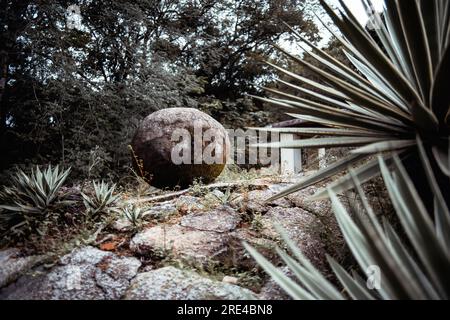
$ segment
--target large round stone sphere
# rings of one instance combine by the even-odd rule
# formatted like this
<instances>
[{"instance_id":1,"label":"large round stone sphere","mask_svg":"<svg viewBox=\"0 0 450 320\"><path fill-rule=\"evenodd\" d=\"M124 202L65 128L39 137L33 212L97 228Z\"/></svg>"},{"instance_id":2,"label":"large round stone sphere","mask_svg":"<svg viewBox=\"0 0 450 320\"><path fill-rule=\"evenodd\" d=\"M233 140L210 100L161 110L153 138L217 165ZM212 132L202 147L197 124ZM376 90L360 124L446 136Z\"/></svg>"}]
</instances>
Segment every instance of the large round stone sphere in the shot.
<instances>
[{"instance_id":1,"label":"large round stone sphere","mask_svg":"<svg viewBox=\"0 0 450 320\"><path fill-rule=\"evenodd\" d=\"M200 180L204 183L210 183L218 177L225 167L229 149L229 142L227 132L221 124L208 115L196 109L188 108L169 108L152 113L141 123L132 141L133 165L136 171L147 179L151 185L160 188L173 188L177 186L187 188L196 180Z\"/></svg>"}]
</instances>

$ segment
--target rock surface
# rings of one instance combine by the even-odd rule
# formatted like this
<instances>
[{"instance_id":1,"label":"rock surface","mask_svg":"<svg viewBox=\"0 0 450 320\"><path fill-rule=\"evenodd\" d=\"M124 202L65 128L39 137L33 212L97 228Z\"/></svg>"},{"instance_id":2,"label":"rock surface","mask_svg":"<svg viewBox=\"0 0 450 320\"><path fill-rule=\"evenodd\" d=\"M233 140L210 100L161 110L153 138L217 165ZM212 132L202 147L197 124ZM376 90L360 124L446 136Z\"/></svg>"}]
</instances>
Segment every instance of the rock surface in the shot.
<instances>
[{"instance_id":1,"label":"rock surface","mask_svg":"<svg viewBox=\"0 0 450 320\"><path fill-rule=\"evenodd\" d=\"M137 172L142 174L150 181L152 186L160 188L172 188L178 186L185 188L192 184L196 179L200 179L205 183L210 183L218 177L224 168L229 153L229 142L226 130L221 124L208 115L196 109L186 108L170 108L155 112L145 118L136 133L132 141L132 147L134 152L133 163ZM183 156L188 155L184 160L190 159L189 163L184 162L175 164L172 160L172 150L175 154ZM207 131L214 137L210 143L208 137L193 140L198 131L201 135ZM208 162L203 158L199 158L203 153L213 155L215 161ZM184 136L173 136L174 132L184 133ZM174 148L175 146L181 147L177 152ZM140 169L138 161L142 164ZM196 158L200 162L194 162Z\"/></svg>"},{"instance_id":2,"label":"rock surface","mask_svg":"<svg viewBox=\"0 0 450 320\"><path fill-rule=\"evenodd\" d=\"M292 202L286 199L281 199L269 204L262 202L279 190L256 190L249 193L249 203L257 212L265 212L259 216L259 230L252 230L252 222L242 222L252 216L252 210L242 213L228 206L220 206L208 209L204 208L202 212L198 207L193 213L185 214L190 211L182 211L183 216L176 223L153 226L135 235L130 243L130 249L137 254L147 256L169 256L176 259L181 259L186 262L203 265L211 263L220 263L224 265L252 269L258 265L243 246L243 242L250 244L268 259L276 264L281 262L274 249L281 239L274 226L277 222L284 228L291 239L319 269L325 266L325 250L320 238L320 223L313 213L294 207ZM185 197L181 202L187 202L199 205L198 197L192 201L188 200L194 197ZM285 187L280 185L279 189Z\"/></svg>"},{"instance_id":3,"label":"rock surface","mask_svg":"<svg viewBox=\"0 0 450 320\"><path fill-rule=\"evenodd\" d=\"M130 244L130 249L141 255L169 255L175 258L180 258L190 262L205 264L209 262L218 262L224 261L228 255L228 244L229 236L215 232L201 231L177 225L171 225L163 226L159 225L148 229L134 236Z\"/></svg>"},{"instance_id":4,"label":"rock surface","mask_svg":"<svg viewBox=\"0 0 450 320\"><path fill-rule=\"evenodd\" d=\"M243 242L250 244L275 265L281 267L286 274L292 275L274 250L276 246L283 247L280 236L273 226L280 223L288 235L317 268L327 271L325 260L324 226L330 230L330 225L323 219L329 207L329 202L308 203L303 200L314 192L313 187L268 204L265 200L288 186L284 183L271 183L260 189L243 191L237 199L227 201L231 205L223 205L224 201L211 201L194 193L187 192L183 196L151 205L147 228L136 234L129 232L129 222L120 219L112 226L115 231L120 231L121 235L116 235L124 246L111 246L111 252L101 241L100 250L92 247L82 247L63 257L53 267L37 266L35 257L25 257L16 249L0 250L0 299L201 299L247 299L254 294L238 286L247 286L258 292L262 288L258 298L279 300L289 298L274 281L254 274L258 265L243 246ZM176 269L167 265L189 266L203 270L217 270L223 281L214 281L194 273ZM213 199L226 197L222 191L215 190ZM131 255L135 257L124 257L119 254Z\"/></svg>"},{"instance_id":5,"label":"rock surface","mask_svg":"<svg viewBox=\"0 0 450 320\"><path fill-rule=\"evenodd\" d=\"M326 254L319 233L320 223L312 214L299 208L287 208L273 207L263 217L261 222L263 226L261 233L266 237L273 239L280 239L280 235L276 230L274 226L277 224L281 226L289 237L298 247L303 253L307 257L319 268L323 268Z\"/></svg>"},{"instance_id":6,"label":"rock surface","mask_svg":"<svg viewBox=\"0 0 450 320\"><path fill-rule=\"evenodd\" d=\"M132 282L130 287L125 294L125 299L132 300L245 300L255 298L255 295L250 291L235 285L211 280L200 276L194 272L180 270L173 267L165 267L156 270L139 274Z\"/></svg>"},{"instance_id":7,"label":"rock surface","mask_svg":"<svg viewBox=\"0 0 450 320\"><path fill-rule=\"evenodd\" d=\"M235 211L229 207L223 206L208 212L192 214L183 217L180 224L181 226L195 229L201 231L211 231L221 233L223 233L235 230L241 220L240 215Z\"/></svg>"},{"instance_id":8,"label":"rock surface","mask_svg":"<svg viewBox=\"0 0 450 320\"><path fill-rule=\"evenodd\" d=\"M15 283L3 289L0 293L0 299L41 300L57 300L61 299L84 300L120 299L129 286L131 279L135 277L141 264L136 258L122 257L90 247L83 248L74 250L72 253L63 257L58 265L54 267L48 272L42 268L34 270L34 274L28 274L22 277Z\"/></svg>"},{"instance_id":9,"label":"rock surface","mask_svg":"<svg viewBox=\"0 0 450 320\"><path fill-rule=\"evenodd\" d=\"M33 267L42 260L42 256L27 256L23 257L19 249L15 248L8 248L10 249L0 250L0 288L5 286L19 278L23 274Z\"/></svg>"}]
</instances>

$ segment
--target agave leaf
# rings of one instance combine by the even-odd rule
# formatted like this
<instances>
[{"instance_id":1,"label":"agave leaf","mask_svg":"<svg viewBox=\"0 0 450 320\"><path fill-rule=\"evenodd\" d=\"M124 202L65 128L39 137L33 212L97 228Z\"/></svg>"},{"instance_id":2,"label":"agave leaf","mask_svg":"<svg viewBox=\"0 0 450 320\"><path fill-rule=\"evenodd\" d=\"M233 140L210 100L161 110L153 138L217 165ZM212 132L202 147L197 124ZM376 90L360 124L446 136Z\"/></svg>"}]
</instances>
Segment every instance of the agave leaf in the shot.
<instances>
[{"instance_id":1,"label":"agave leaf","mask_svg":"<svg viewBox=\"0 0 450 320\"><path fill-rule=\"evenodd\" d=\"M450 10L450 6L448 2L444 1L445 3L445 10L442 10L443 14L444 14L442 20L443 21L442 28L443 32L441 42L442 40L442 48L447 48L450 43L450 14L449 16Z\"/></svg>"},{"instance_id":2,"label":"agave leaf","mask_svg":"<svg viewBox=\"0 0 450 320\"><path fill-rule=\"evenodd\" d=\"M354 170L354 173L358 178L361 183L363 183L380 174L379 164L377 159L372 159ZM353 188L354 184L352 174L349 173L344 176L339 178L335 181L329 184L328 187L332 189L336 193L340 193L348 190ZM315 194L307 199L309 201L313 201L325 199L328 197L328 192L326 188L320 190ZM385 155L384 157L386 162L390 165L392 162L392 155Z\"/></svg>"},{"instance_id":3,"label":"agave leaf","mask_svg":"<svg viewBox=\"0 0 450 320\"><path fill-rule=\"evenodd\" d=\"M326 110L320 107L314 107L309 103L302 103L290 100L274 99L267 99L264 101L274 103L279 102L298 109L305 115L310 115L329 121L333 121L344 127L352 127L362 129L369 129L385 133L390 131L394 134L400 134L405 132L403 127L394 122L380 121L377 119L368 119L361 116L357 117L347 113L347 114L342 110L334 109L336 110Z\"/></svg>"},{"instance_id":4,"label":"agave leaf","mask_svg":"<svg viewBox=\"0 0 450 320\"><path fill-rule=\"evenodd\" d=\"M342 31L349 34L348 35L357 45L363 55L369 59L371 63L385 78L391 86L395 88L401 95L405 101L410 101L411 111L415 120L416 124L424 130L436 133L438 121L434 115L424 104L418 93L395 68L376 45L374 46L367 40L363 34L357 32L356 28L352 28L351 22L343 15L343 20L340 26ZM367 50L373 50L372 54ZM394 81L395 77L398 79Z\"/></svg>"},{"instance_id":5,"label":"agave leaf","mask_svg":"<svg viewBox=\"0 0 450 320\"><path fill-rule=\"evenodd\" d=\"M333 88L319 83L301 76L287 70L278 66L267 61L265 63L277 70L297 80L312 86L318 89L327 93L328 94L337 98L346 99L347 99L350 98L343 94L339 91Z\"/></svg>"},{"instance_id":6,"label":"agave leaf","mask_svg":"<svg viewBox=\"0 0 450 320\"><path fill-rule=\"evenodd\" d=\"M364 129L357 126L348 125L344 125L341 123L318 117L301 114L290 113L286 113L287 115L296 119L304 120L304 121L317 123L327 127L349 129L355 129L359 130Z\"/></svg>"},{"instance_id":7,"label":"agave leaf","mask_svg":"<svg viewBox=\"0 0 450 320\"><path fill-rule=\"evenodd\" d=\"M258 263L272 278L278 285L282 288L293 298L299 300L314 300L314 297L308 292L289 278L285 274L270 263L265 257L260 254L252 247L246 243L242 243L246 249L253 257Z\"/></svg>"},{"instance_id":8,"label":"agave leaf","mask_svg":"<svg viewBox=\"0 0 450 320\"><path fill-rule=\"evenodd\" d=\"M387 117L374 119L373 114L369 114L360 111L364 108L356 107L351 103L347 104L344 110L332 107L305 99L273 89L267 88L266 90L281 96L287 97L291 100L285 99L272 99L274 100L283 102L299 108L305 113L327 118L328 119L334 119L344 123L361 127L364 126L369 129L380 130L384 130L401 131L399 130L406 127L394 119Z\"/></svg>"},{"instance_id":9,"label":"agave leaf","mask_svg":"<svg viewBox=\"0 0 450 320\"><path fill-rule=\"evenodd\" d=\"M325 290L329 291L332 295L339 296L340 294L328 280L321 274L303 254L300 250L289 237L286 232L281 226L280 224L276 223L274 226L276 230L281 236L284 242L292 253L309 274L314 278L315 283Z\"/></svg>"},{"instance_id":10,"label":"agave leaf","mask_svg":"<svg viewBox=\"0 0 450 320\"><path fill-rule=\"evenodd\" d=\"M316 281L315 277L311 274L303 267L300 264L290 257L284 252L278 248L276 248L278 254L285 262L288 267L293 271L297 278L302 280L302 285L313 295L315 299L326 300L344 300L344 297L335 289L331 290L328 288L321 288L320 281Z\"/></svg>"},{"instance_id":11,"label":"agave leaf","mask_svg":"<svg viewBox=\"0 0 450 320\"><path fill-rule=\"evenodd\" d=\"M412 68L412 64L407 46L406 41L403 34L403 29L401 24L399 15L395 1L389 1L385 3L387 8L385 16L386 22L387 31L391 38L391 42L394 49L396 53L397 59L401 65L401 69L406 78L408 78L410 82L415 85L417 84L416 80L413 75L414 72Z\"/></svg>"},{"instance_id":12,"label":"agave leaf","mask_svg":"<svg viewBox=\"0 0 450 320\"><path fill-rule=\"evenodd\" d=\"M367 95L367 92L349 83L344 81L329 73L316 67L309 63L293 55L281 48L277 47L277 49L281 51L286 55L294 60L301 65L315 73L322 78L333 85L340 90L353 101L357 104L372 108L375 110L383 113L401 121L407 124L411 123L410 115L405 113L401 110L391 107L382 101L375 97Z\"/></svg>"},{"instance_id":13,"label":"agave leaf","mask_svg":"<svg viewBox=\"0 0 450 320\"><path fill-rule=\"evenodd\" d=\"M441 124L450 127L450 122L446 121L449 118L446 119L450 109L450 90L448 90L448 83L450 83L450 46L447 46L443 58L437 68L436 76L433 82L432 88L431 103L433 112L435 113Z\"/></svg>"},{"instance_id":14,"label":"agave leaf","mask_svg":"<svg viewBox=\"0 0 450 320\"><path fill-rule=\"evenodd\" d=\"M374 87L378 87L382 89L385 97L399 108L405 111L407 108L402 100L395 91L391 89L389 85L381 78L367 66L363 63L344 50L345 55L360 72L371 82Z\"/></svg>"},{"instance_id":15,"label":"agave leaf","mask_svg":"<svg viewBox=\"0 0 450 320\"><path fill-rule=\"evenodd\" d=\"M361 185L356 175L351 170L351 174L355 184L355 187L362 201L367 214L368 214L369 222L361 213L355 214L355 219L362 232L370 245L369 250L374 260L383 272L384 276L387 280L383 289L387 292L389 292L389 296L395 296L400 299L404 298L421 299L427 298L415 282L408 281L412 276L409 269L401 258L390 245L388 240L376 218L365 197L362 190Z\"/></svg>"},{"instance_id":16,"label":"agave leaf","mask_svg":"<svg viewBox=\"0 0 450 320\"><path fill-rule=\"evenodd\" d=\"M0 208L10 211L17 212L39 213L41 212L40 210L34 207L19 204L16 206L4 205L0 205Z\"/></svg>"},{"instance_id":17,"label":"agave leaf","mask_svg":"<svg viewBox=\"0 0 450 320\"><path fill-rule=\"evenodd\" d=\"M330 189L328 189L329 195L332 205L332 207L339 225L347 244L352 252L356 260L363 270L367 270L370 266L376 264L372 259L370 254L367 250L368 246L367 240L364 236L361 231L358 227L350 217L346 210L338 199L335 193Z\"/></svg>"},{"instance_id":18,"label":"agave leaf","mask_svg":"<svg viewBox=\"0 0 450 320\"><path fill-rule=\"evenodd\" d=\"M390 100L386 99L385 94L378 89L374 86L369 83L366 85L367 80L360 78L356 79L331 62L327 61L328 60L322 58L314 53L304 49L305 53L324 65L331 71L337 73L341 77L347 80L357 87L365 91L367 95L376 100L383 101L387 105L388 105L392 108L396 108L392 104Z\"/></svg>"},{"instance_id":19,"label":"agave leaf","mask_svg":"<svg viewBox=\"0 0 450 320\"><path fill-rule=\"evenodd\" d=\"M416 140L392 140L390 141L385 141L373 143L357 149L350 151L353 153L360 153L373 154L381 152L394 151L405 149L416 145Z\"/></svg>"},{"instance_id":20,"label":"agave leaf","mask_svg":"<svg viewBox=\"0 0 450 320\"><path fill-rule=\"evenodd\" d=\"M449 144L449 150L445 151L438 147L439 146L434 146L432 149L433 155L436 161L443 173L450 177L450 142Z\"/></svg>"},{"instance_id":21,"label":"agave leaf","mask_svg":"<svg viewBox=\"0 0 450 320\"><path fill-rule=\"evenodd\" d=\"M354 300L375 300L375 297L363 286L362 286L349 275L334 259L327 255L327 260L337 277L349 294Z\"/></svg>"},{"instance_id":22,"label":"agave leaf","mask_svg":"<svg viewBox=\"0 0 450 320\"><path fill-rule=\"evenodd\" d=\"M424 23L421 12L419 9L417 1L396 1L398 11L401 23L403 28L403 32L412 63L415 76L418 81L420 91L424 102L428 98L433 77L433 69L427 36Z\"/></svg>"},{"instance_id":23,"label":"agave leaf","mask_svg":"<svg viewBox=\"0 0 450 320\"><path fill-rule=\"evenodd\" d=\"M349 172L355 187L355 189L363 205L365 212L366 213L370 223L372 226L374 231L379 238L383 238L384 234L382 229L379 223L373 210L369 204L367 199L361 186L361 183L357 175L353 169L350 169Z\"/></svg>"},{"instance_id":24,"label":"agave leaf","mask_svg":"<svg viewBox=\"0 0 450 320\"><path fill-rule=\"evenodd\" d=\"M392 106L390 102L396 102L396 105L402 109L402 104L399 99L395 97L392 90L390 90L389 85L384 85L382 86L364 86L365 89L374 94L378 97L382 99L388 104ZM394 61L396 61L396 57L392 54L392 50L390 47L390 42L386 39L387 31L384 27L384 25L379 17L379 25L383 27L380 29L385 32L378 32L379 28L375 28L378 33L379 37L382 41L385 47L391 54L390 56L394 57ZM349 11L347 7L341 0L341 4L345 10L347 15L353 17L353 15L350 10ZM365 30L360 28L360 32L365 33L368 38L370 38L370 36ZM348 56L352 60L359 61L354 58L346 52ZM357 27L359 23L352 19ZM379 16L374 9L375 16ZM395 98L391 100L388 98L394 96ZM355 49L351 51L355 54ZM367 72L371 71L367 68ZM367 75L363 71L363 74ZM391 95L387 94L391 92ZM395 64L398 66L398 63ZM359 65L363 65L362 63ZM367 81L363 80L365 82Z\"/></svg>"},{"instance_id":25,"label":"agave leaf","mask_svg":"<svg viewBox=\"0 0 450 320\"><path fill-rule=\"evenodd\" d=\"M428 299L439 299L439 294L433 287L431 283L428 278L408 251L402 242L397 234L387 221L383 216L384 228L386 231L386 236L391 246L391 248L403 263L403 265L407 268L409 273L412 274L411 279L414 279L421 287L423 293L426 293Z\"/></svg>"},{"instance_id":26,"label":"agave leaf","mask_svg":"<svg viewBox=\"0 0 450 320\"><path fill-rule=\"evenodd\" d=\"M386 249L385 243L383 238L377 238L369 224L360 220L358 225L353 221L344 207L332 190L328 189L329 194L336 217L345 239L350 249L363 270L368 270L371 266L375 265L385 272L381 273L382 279L382 285L380 293L385 297L396 297L401 299L408 298L408 292L414 292L407 286L414 287L403 281L407 277L404 277L396 262Z\"/></svg>"},{"instance_id":27,"label":"agave leaf","mask_svg":"<svg viewBox=\"0 0 450 320\"><path fill-rule=\"evenodd\" d=\"M284 190L283 191L267 200L267 202L271 202L288 195L296 192L325 180L338 173L346 169L352 165L366 158L366 155L360 154L356 155L351 155L340 160L321 170L307 178L303 179L297 184Z\"/></svg>"},{"instance_id":28,"label":"agave leaf","mask_svg":"<svg viewBox=\"0 0 450 320\"><path fill-rule=\"evenodd\" d=\"M351 52L361 60L366 62L366 60L363 55L360 54L353 45L336 32L333 31L323 20L319 15L314 12L313 13L314 15L319 22L321 22L322 26L333 36L333 38L337 39L340 44L346 49Z\"/></svg>"},{"instance_id":29,"label":"agave leaf","mask_svg":"<svg viewBox=\"0 0 450 320\"><path fill-rule=\"evenodd\" d=\"M109 184L103 181L97 183L94 180L93 184L94 190L94 194L91 196L81 193L83 201L88 213L89 213L95 218L100 213L109 213L117 209L113 207L113 203L121 196L119 195L113 195L116 185L110 187Z\"/></svg>"},{"instance_id":30,"label":"agave leaf","mask_svg":"<svg viewBox=\"0 0 450 320\"><path fill-rule=\"evenodd\" d=\"M328 61L328 65L333 69L338 70L340 74L344 75L347 79L352 80L355 84L360 84L361 82L366 84L365 88L371 90L375 89L370 87L370 83L366 82L368 81L362 77L357 73L350 68L321 49L319 48L287 24L285 23L294 35L295 35L313 49L324 59ZM305 49L305 53L309 53L309 51Z\"/></svg>"},{"instance_id":31,"label":"agave leaf","mask_svg":"<svg viewBox=\"0 0 450 320\"><path fill-rule=\"evenodd\" d=\"M439 1L419 1L420 8L419 12L423 21L424 35L427 41L429 47L428 49L430 56L430 60L433 72L437 64L440 59L442 51L442 36L443 30L441 26L440 16L441 14L439 6Z\"/></svg>"},{"instance_id":32,"label":"agave leaf","mask_svg":"<svg viewBox=\"0 0 450 320\"><path fill-rule=\"evenodd\" d=\"M344 15L342 17L342 21L324 0L319 0L323 7L331 18L343 33L359 51L359 55L365 58L383 77L400 95L405 101L419 101L420 97L408 81L396 68L378 47L366 34L362 33L356 25ZM354 52L356 50L351 50L350 52Z\"/></svg>"},{"instance_id":33,"label":"agave leaf","mask_svg":"<svg viewBox=\"0 0 450 320\"><path fill-rule=\"evenodd\" d=\"M323 94L295 85L281 79L276 79L276 81L281 83L296 90L300 92L305 93L310 96L314 97L323 102L325 102L334 107L348 109L349 105L341 101ZM263 87L263 89L267 90L267 88Z\"/></svg>"},{"instance_id":34,"label":"agave leaf","mask_svg":"<svg viewBox=\"0 0 450 320\"><path fill-rule=\"evenodd\" d=\"M95 208L96 205L95 204L91 198L87 195L83 193L81 193L81 195L85 204L87 208Z\"/></svg>"},{"instance_id":35,"label":"agave leaf","mask_svg":"<svg viewBox=\"0 0 450 320\"><path fill-rule=\"evenodd\" d=\"M375 31L381 41L383 46L387 52L388 56L393 62L400 71L402 69L402 65L396 53L397 53L394 46L391 36L379 12L375 8L374 3L370 0L362 1L367 13L371 11L372 15L371 19L375 21L371 22L376 24Z\"/></svg>"},{"instance_id":36,"label":"agave leaf","mask_svg":"<svg viewBox=\"0 0 450 320\"><path fill-rule=\"evenodd\" d=\"M375 133L370 131L356 130L345 129L323 128L264 128L250 127L247 129L264 132L287 133L312 136L322 135L327 136L347 136L368 137L387 138L391 136L387 135L383 135L382 133Z\"/></svg>"},{"instance_id":37,"label":"agave leaf","mask_svg":"<svg viewBox=\"0 0 450 320\"><path fill-rule=\"evenodd\" d=\"M431 277L433 285L439 290L439 294L443 296L448 296L448 292L446 292L445 283L450 283L447 274L444 270L450 269L450 258L446 248L438 238L434 231L433 224L413 184L407 175L405 170L401 165L399 161L395 161L398 180L395 183L382 158L379 158L381 171L394 206L400 219L400 221L407 235Z\"/></svg>"},{"instance_id":38,"label":"agave leaf","mask_svg":"<svg viewBox=\"0 0 450 320\"><path fill-rule=\"evenodd\" d=\"M328 138L306 139L297 140L282 142L276 142L263 144L259 144L253 145L253 147L268 148L306 148L304 147L313 148L322 148L345 147L352 147L374 142L378 142L382 140L382 138L366 137L340 137L336 138Z\"/></svg>"},{"instance_id":39,"label":"agave leaf","mask_svg":"<svg viewBox=\"0 0 450 320\"><path fill-rule=\"evenodd\" d=\"M429 184L434 195L436 200L435 219L437 230L437 234L442 241L448 246L450 246L450 212L447 205L446 201L444 197L437 181L426 152L422 140L418 135L417 139L417 143L420 157L428 179Z\"/></svg>"},{"instance_id":40,"label":"agave leaf","mask_svg":"<svg viewBox=\"0 0 450 320\"><path fill-rule=\"evenodd\" d=\"M4 205L0 205L0 209L8 210L9 211L13 211L20 212L23 210L20 207L16 206Z\"/></svg>"}]
</instances>

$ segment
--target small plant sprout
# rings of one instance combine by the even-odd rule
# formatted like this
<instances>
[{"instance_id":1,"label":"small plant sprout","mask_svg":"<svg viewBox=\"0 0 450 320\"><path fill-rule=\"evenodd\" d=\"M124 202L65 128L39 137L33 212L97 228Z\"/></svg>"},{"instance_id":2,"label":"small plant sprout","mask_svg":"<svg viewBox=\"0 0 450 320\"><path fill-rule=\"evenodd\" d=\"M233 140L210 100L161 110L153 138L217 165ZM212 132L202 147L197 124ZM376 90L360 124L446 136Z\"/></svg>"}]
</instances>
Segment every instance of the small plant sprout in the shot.
<instances>
[{"instance_id":1,"label":"small plant sprout","mask_svg":"<svg viewBox=\"0 0 450 320\"><path fill-rule=\"evenodd\" d=\"M145 217L149 214L149 210L145 210L142 208L134 204L131 204L125 207L124 207L122 211L124 216L126 220L130 222L133 230L135 231L141 229L144 223L144 221Z\"/></svg>"}]
</instances>

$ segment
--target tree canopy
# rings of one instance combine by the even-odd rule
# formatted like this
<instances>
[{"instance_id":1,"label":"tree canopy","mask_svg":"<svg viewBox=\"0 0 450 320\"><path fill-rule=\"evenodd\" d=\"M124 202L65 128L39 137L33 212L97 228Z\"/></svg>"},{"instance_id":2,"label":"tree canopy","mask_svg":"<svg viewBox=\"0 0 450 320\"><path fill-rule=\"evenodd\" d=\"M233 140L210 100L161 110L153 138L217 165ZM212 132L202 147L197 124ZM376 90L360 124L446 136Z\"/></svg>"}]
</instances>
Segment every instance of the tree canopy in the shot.
<instances>
[{"instance_id":1,"label":"tree canopy","mask_svg":"<svg viewBox=\"0 0 450 320\"><path fill-rule=\"evenodd\" d=\"M245 94L259 91L254 85L270 81L271 71L260 62L269 59L279 59L280 55L271 45L289 37L289 30L282 22L286 22L312 41L319 40L318 31L310 15L314 2L307 0L184 0L98 1L84 0L62 1L37 0L33 1L1 1L0 40L0 141L3 155L0 164L0 169L6 169L16 164L53 162L73 166L81 177L96 177L124 170L129 162L127 146L139 121L153 111L164 108L182 106L198 108L209 113L223 123L243 126L271 122L262 112L262 107L245 98Z\"/></svg>"}]
</instances>

